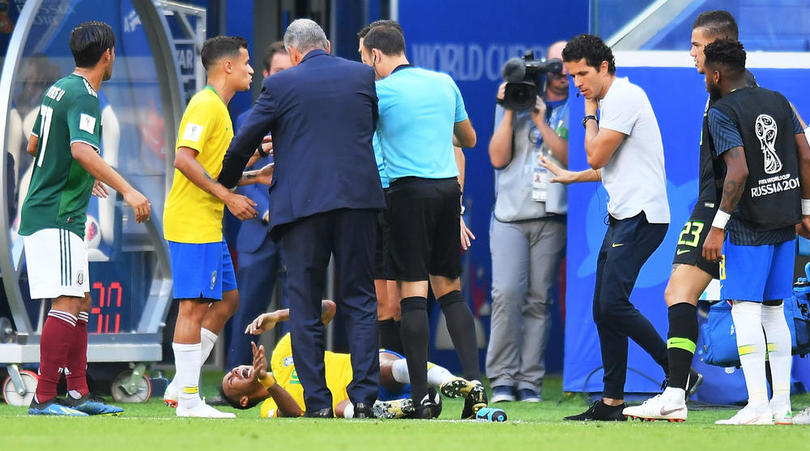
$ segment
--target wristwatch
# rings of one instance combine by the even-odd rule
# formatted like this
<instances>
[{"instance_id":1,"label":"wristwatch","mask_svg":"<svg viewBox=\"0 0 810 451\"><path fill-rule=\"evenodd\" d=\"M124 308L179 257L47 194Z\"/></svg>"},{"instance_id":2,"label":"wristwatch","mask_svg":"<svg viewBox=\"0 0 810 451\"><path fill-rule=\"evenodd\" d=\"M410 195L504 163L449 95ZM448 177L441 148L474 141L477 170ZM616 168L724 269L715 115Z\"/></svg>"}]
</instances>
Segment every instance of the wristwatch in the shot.
<instances>
[{"instance_id":1,"label":"wristwatch","mask_svg":"<svg viewBox=\"0 0 810 451\"><path fill-rule=\"evenodd\" d=\"M582 119L582 123L583 127L585 127L587 123L588 120L593 120L598 122L598 120L596 116L592 115L587 115Z\"/></svg>"}]
</instances>

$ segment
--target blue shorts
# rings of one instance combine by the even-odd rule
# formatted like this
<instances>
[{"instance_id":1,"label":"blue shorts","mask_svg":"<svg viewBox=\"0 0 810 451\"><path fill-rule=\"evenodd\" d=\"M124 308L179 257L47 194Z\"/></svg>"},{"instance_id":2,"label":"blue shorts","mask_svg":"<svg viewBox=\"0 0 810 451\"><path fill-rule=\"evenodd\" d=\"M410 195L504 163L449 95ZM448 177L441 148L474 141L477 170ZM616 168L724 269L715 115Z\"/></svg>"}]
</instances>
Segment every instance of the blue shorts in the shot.
<instances>
[{"instance_id":1,"label":"blue shorts","mask_svg":"<svg viewBox=\"0 0 810 451\"><path fill-rule=\"evenodd\" d=\"M198 299L221 300L223 292L237 289L235 274L231 257L225 240L220 242L204 243L182 243L169 241L169 246L173 283L173 299Z\"/></svg>"},{"instance_id":2,"label":"blue shorts","mask_svg":"<svg viewBox=\"0 0 810 451\"><path fill-rule=\"evenodd\" d=\"M398 399L409 398L411 397L410 390L410 384L405 384L400 391L391 391L385 388L380 383L378 393L378 399L381 401L389 401ZM394 351L385 349L380 349L380 352L385 352L396 356L401 359L404 359L405 357L398 353Z\"/></svg>"},{"instance_id":3,"label":"blue shorts","mask_svg":"<svg viewBox=\"0 0 810 451\"><path fill-rule=\"evenodd\" d=\"M795 252L795 239L772 245L746 246L736 245L727 239L724 244L725 258L725 278L721 282L721 296L723 300L756 301L781 300L791 296L794 270Z\"/></svg>"}]
</instances>

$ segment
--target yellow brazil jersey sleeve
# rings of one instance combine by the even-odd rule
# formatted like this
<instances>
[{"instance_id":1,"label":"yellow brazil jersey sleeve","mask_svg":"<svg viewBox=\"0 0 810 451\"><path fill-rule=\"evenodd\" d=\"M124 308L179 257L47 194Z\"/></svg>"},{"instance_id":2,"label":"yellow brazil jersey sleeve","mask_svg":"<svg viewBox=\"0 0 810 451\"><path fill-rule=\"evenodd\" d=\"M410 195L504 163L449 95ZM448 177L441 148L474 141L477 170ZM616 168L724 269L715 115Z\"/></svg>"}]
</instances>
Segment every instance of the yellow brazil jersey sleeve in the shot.
<instances>
[{"instance_id":1,"label":"yellow brazil jersey sleeve","mask_svg":"<svg viewBox=\"0 0 810 451\"><path fill-rule=\"evenodd\" d=\"M203 243L218 242L222 240L222 223L224 204L215 197L198 187L175 168L172 187L166 201L163 218L165 238L170 241L186 243ZM177 137L176 149L183 147L191 148L198 152L196 159L212 178L216 178L222 167L223 158L233 136L232 124L226 105L212 88L207 87L192 97L183 115Z\"/></svg>"}]
</instances>

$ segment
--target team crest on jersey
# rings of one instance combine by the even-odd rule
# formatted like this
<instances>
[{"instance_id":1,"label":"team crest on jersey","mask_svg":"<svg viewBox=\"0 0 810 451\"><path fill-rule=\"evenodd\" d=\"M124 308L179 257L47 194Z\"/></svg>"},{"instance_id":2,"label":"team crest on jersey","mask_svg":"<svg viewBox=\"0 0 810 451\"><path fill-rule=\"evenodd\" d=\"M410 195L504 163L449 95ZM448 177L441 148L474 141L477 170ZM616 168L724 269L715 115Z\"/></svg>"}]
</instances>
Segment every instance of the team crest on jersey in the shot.
<instances>
[{"instance_id":1,"label":"team crest on jersey","mask_svg":"<svg viewBox=\"0 0 810 451\"><path fill-rule=\"evenodd\" d=\"M217 272L216 270L212 272L210 284L210 289L213 290L215 286L216 280Z\"/></svg>"},{"instance_id":2,"label":"team crest on jersey","mask_svg":"<svg viewBox=\"0 0 810 451\"><path fill-rule=\"evenodd\" d=\"M283 366L286 367L292 366L294 362L293 361L293 357L291 356L287 356L283 361Z\"/></svg>"},{"instance_id":3,"label":"team crest on jersey","mask_svg":"<svg viewBox=\"0 0 810 451\"><path fill-rule=\"evenodd\" d=\"M96 118L90 115L82 113L79 120L79 128L87 133L94 134L95 125L96 121Z\"/></svg>"}]
</instances>

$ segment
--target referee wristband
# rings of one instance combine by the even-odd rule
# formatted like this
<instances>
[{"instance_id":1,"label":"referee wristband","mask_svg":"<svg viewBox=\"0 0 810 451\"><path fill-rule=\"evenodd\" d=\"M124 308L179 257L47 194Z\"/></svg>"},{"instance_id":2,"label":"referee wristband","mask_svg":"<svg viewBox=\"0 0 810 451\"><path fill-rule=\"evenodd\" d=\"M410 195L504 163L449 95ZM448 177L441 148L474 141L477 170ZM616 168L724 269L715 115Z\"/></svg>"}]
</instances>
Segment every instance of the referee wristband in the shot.
<instances>
[{"instance_id":1,"label":"referee wristband","mask_svg":"<svg viewBox=\"0 0 810 451\"><path fill-rule=\"evenodd\" d=\"M268 389L275 385L276 381L272 373L268 372L267 372L265 376L259 380L262 386Z\"/></svg>"},{"instance_id":2,"label":"referee wristband","mask_svg":"<svg viewBox=\"0 0 810 451\"><path fill-rule=\"evenodd\" d=\"M718 210L714 218L712 223L712 227L718 228L724 230L727 223L730 218L730 214L718 209Z\"/></svg>"},{"instance_id":3,"label":"referee wristband","mask_svg":"<svg viewBox=\"0 0 810 451\"><path fill-rule=\"evenodd\" d=\"M805 198L801 199L801 205L802 215L805 216L810 215L810 199L803 199Z\"/></svg>"}]
</instances>

